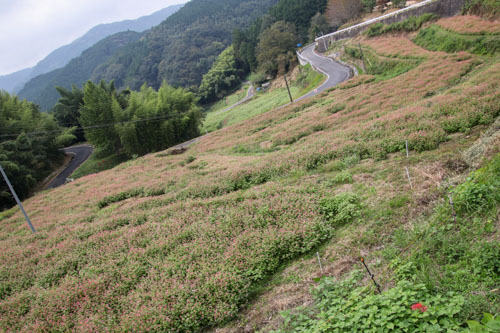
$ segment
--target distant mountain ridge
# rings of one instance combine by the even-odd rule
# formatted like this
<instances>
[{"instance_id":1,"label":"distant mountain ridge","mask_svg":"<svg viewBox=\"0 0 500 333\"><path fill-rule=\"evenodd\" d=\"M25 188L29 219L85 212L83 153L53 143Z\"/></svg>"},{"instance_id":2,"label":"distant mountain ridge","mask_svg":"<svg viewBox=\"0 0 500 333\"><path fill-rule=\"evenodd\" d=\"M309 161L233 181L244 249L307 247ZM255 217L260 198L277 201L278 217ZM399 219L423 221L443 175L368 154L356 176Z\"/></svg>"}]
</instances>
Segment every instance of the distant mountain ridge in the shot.
<instances>
[{"instance_id":1,"label":"distant mountain ridge","mask_svg":"<svg viewBox=\"0 0 500 333\"><path fill-rule=\"evenodd\" d=\"M60 86L70 89L73 84L81 87L92 74L97 65L115 55L120 49L129 44L138 41L144 34L132 31L126 31L114 34L105 38L83 52L80 56L73 59L65 66L44 74L38 75L25 84L24 88L18 93L19 97L32 101L40 106L42 110L47 110L54 106L60 96L55 87Z\"/></svg>"},{"instance_id":2,"label":"distant mountain ridge","mask_svg":"<svg viewBox=\"0 0 500 333\"><path fill-rule=\"evenodd\" d=\"M129 36L121 39L118 45L113 39L114 35L108 37L89 49L64 67L31 79L19 93L20 97L25 98L41 106L44 111L54 106L59 96L55 88L59 86L70 89L73 83L80 87L88 80L96 82L102 80L109 81L114 80L117 88L129 87L137 90L145 83L155 88L159 87L163 81L175 86L191 87L199 85L204 74L208 71L219 54L231 43L234 29L248 27L254 20L267 12L279 0L191 0L177 12L158 25L142 33L140 38Z\"/></svg>"},{"instance_id":3,"label":"distant mountain ridge","mask_svg":"<svg viewBox=\"0 0 500 333\"><path fill-rule=\"evenodd\" d=\"M167 7L150 15L144 16L134 20L127 20L111 23L98 25L92 28L85 34L71 43L55 50L42 60L34 67L21 70L4 76L0 76L0 88L9 92L18 92L23 89L25 83L39 75L44 74L63 67L68 64L71 60L81 55L84 51L110 35L129 30L137 32L142 32L151 28L159 24L182 7L182 4Z\"/></svg>"},{"instance_id":4,"label":"distant mountain ridge","mask_svg":"<svg viewBox=\"0 0 500 333\"><path fill-rule=\"evenodd\" d=\"M279 0L191 0L184 7L157 26L145 32L141 47L141 52L130 52L139 48L139 44L129 45L95 71L91 79L96 81L103 79L108 81L113 79L118 87L124 87L129 86L133 89L138 89L144 82L157 89L165 81L174 86L191 87L200 85L203 76L210 68L219 54L232 43L232 34L235 29L241 29L250 26L255 19L265 14Z\"/></svg>"}]
</instances>

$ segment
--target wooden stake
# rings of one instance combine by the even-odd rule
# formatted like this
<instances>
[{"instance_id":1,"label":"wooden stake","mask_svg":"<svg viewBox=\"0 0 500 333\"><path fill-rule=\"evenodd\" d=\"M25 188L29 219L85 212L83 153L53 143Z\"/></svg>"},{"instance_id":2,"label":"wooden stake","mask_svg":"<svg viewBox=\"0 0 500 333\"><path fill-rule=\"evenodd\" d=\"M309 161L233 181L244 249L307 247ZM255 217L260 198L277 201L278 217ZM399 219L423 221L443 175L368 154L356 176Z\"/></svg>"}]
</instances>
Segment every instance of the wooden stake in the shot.
<instances>
[{"instance_id":1,"label":"wooden stake","mask_svg":"<svg viewBox=\"0 0 500 333\"><path fill-rule=\"evenodd\" d=\"M317 253L317 257L318 261L322 274L324 274L324 272L321 262L320 257L318 251Z\"/></svg>"}]
</instances>

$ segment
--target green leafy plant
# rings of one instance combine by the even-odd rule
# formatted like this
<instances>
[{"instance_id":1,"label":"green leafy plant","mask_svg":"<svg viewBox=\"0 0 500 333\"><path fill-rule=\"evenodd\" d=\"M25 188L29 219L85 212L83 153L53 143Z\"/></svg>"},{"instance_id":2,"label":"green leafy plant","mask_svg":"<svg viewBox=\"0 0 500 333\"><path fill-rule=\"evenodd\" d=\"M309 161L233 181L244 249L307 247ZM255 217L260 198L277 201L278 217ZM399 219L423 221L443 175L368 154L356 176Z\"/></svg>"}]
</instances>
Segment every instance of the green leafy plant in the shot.
<instances>
[{"instance_id":1,"label":"green leafy plant","mask_svg":"<svg viewBox=\"0 0 500 333\"><path fill-rule=\"evenodd\" d=\"M362 214L360 212L361 210L360 199L357 195L352 193L345 192L330 198L325 198L320 201L320 211L323 216L330 222L337 224L343 224L351 222Z\"/></svg>"},{"instance_id":2,"label":"green leafy plant","mask_svg":"<svg viewBox=\"0 0 500 333\"><path fill-rule=\"evenodd\" d=\"M500 201L500 195L498 189L500 185L500 158L497 156L488 166L475 172L468 178L466 182L454 189L453 195L456 207L458 213L463 215L478 214L486 213Z\"/></svg>"},{"instance_id":3,"label":"green leafy plant","mask_svg":"<svg viewBox=\"0 0 500 333\"><path fill-rule=\"evenodd\" d=\"M344 170L335 175L334 180L333 178L334 183L339 184L347 184L352 183L353 180L352 175L351 173L345 170Z\"/></svg>"},{"instance_id":4,"label":"green leafy plant","mask_svg":"<svg viewBox=\"0 0 500 333\"><path fill-rule=\"evenodd\" d=\"M479 333L500 332L500 316L493 316L492 314L484 313L483 319L479 322L471 320L472 321L467 321L468 329L463 332L467 333Z\"/></svg>"},{"instance_id":5,"label":"green leafy plant","mask_svg":"<svg viewBox=\"0 0 500 333\"><path fill-rule=\"evenodd\" d=\"M281 313L286 321L283 329L276 332L424 332L430 332L457 331L460 326L456 319L457 314L461 311L464 301L461 296L451 293L445 295L433 294L422 284L416 284L405 280L401 281L394 287L380 294L372 294L369 288L358 286L364 275L358 271L354 271L346 280L336 281L330 277L322 278L317 286L312 290L316 303L316 311L298 309L295 313L290 311Z\"/></svg>"}]
</instances>

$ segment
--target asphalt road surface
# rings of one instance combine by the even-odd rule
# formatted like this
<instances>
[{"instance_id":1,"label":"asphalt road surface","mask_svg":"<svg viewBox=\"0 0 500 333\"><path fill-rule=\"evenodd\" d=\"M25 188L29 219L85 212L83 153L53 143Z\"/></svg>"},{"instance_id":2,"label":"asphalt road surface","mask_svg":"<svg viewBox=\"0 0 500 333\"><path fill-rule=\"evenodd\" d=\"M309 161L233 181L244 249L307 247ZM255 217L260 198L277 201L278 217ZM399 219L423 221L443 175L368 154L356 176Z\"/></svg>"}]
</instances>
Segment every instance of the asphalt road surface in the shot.
<instances>
[{"instance_id":1,"label":"asphalt road surface","mask_svg":"<svg viewBox=\"0 0 500 333\"><path fill-rule=\"evenodd\" d=\"M49 183L46 188L47 189L55 188L65 184L66 180L82 163L86 161L93 152L93 148L89 145L81 145L63 149L65 153L73 155L73 157L71 161L66 168Z\"/></svg>"},{"instance_id":2,"label":"asphalt road surface","mask_svg":"<svg viewBox=\"0 0 500 333\"><path fill-rule=\"evenodd\" d=\"M315 70L322 73L327 76L327 80L319 87L305 95L295 99L297 101L314 96L349 79L350 73L350 68L343 65L327 57L322 56L316 53L314 49L316 45L312 44L304 48L300 56L312 65ZM65 153L74 155L72 161L68 164L67 168L52 180L46 188L47 189L58 187L64 184L69 176L91 155L93 148L88 145L82 145L64 149ZM225 112L245 102L254 96L254 89L252 85L248 91L246 97L237 103L219 112ZM180 144L170 148L183 148L199 141L204 135ZM281 106L282 108L288 104Z\"/></svg>"},{"instance_id":3,"label":"asphalt road surface","mask_svg":"<svg viewBox=\"0 0 500 333\"><path fill-rule=\"evenodd\" d=\"M350 68L343 65L327 57L317 54L314 49L316 45L312 44L303 49L300 56L312 65L314 69L326 75L327 79L321 86L305 95L296 99L297 101L303 99L314 96L349 79L350 73Z\"/></svg>"}]
</instances>

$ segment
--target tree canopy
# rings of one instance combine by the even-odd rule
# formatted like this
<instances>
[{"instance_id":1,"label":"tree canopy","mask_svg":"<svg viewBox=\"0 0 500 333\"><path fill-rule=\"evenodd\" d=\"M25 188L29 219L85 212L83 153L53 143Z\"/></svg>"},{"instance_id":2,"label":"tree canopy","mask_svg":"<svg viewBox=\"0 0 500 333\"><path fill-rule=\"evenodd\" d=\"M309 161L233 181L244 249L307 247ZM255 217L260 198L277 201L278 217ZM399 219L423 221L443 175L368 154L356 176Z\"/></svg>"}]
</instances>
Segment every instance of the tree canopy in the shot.
<instances>
[{"instance_id":1,"label":"tree canopy","mask_svg":"<svg viewBox=\"0 0 500 333\"><path fill-rule=\"evenodd\" d=\"M162 150L195 137L199 135L199 127L202 117L200 110L196 105L195 95L182 88L174 88L164 83L157 92L153 88L143 85L139 91L128 91L117 93L112 82L108 84L102 81L98 84L88 81L84 88L83 105L80 110L80 122L85 129L85 136L90 143L102 149L110 152L123 153L130 157L136 155L142 155L152 152Z\"/></svg>"},{"instance_id":2,"label":"tree canopy","mask_svg":"<svg viewBox=\"0 0 500 333\"><path fill-rule=\"evenodd\" d=\"M52 163L58 160L62 155L58 149L61 145L58 139L60 135L60 129L53 117L47 114L40 112L38 106L25 100L21 100L16 96L0 91L0 162L18 195L21 199L26 198L36 185L50 173L53 167ZM16 204L4 180L0 178L0 211ZM63 137L69 134L64 133Z\"/></svg>"},{"instance_id":3,"label":"tree canopy","mask_svg":"<svg viewBox=\"0 0 500 333\"><path fill-rule=\"evenodd\" d=\"M230 46L220 54L216 61L208 73L203 76L203 79L198 91L198 95L200 96L202 102L210 102L221 98L229 93L233 89L241 83L241 77L244 72L235 56L233 46Z\"/></svg>"},{"instance_id":4,"label":"tree canopy","mask_svg":"<svg viewBox=\"0 0 500 333\"><path fill-rule=\"evenodd\" d=\"M297 40L295 27L293 24L282 21L278 21L262 33L257 49L257 59L259 66L259 70L274 77L278 72L285 73L296 57L294 52Z\"/></svg>"}]
</instances>

